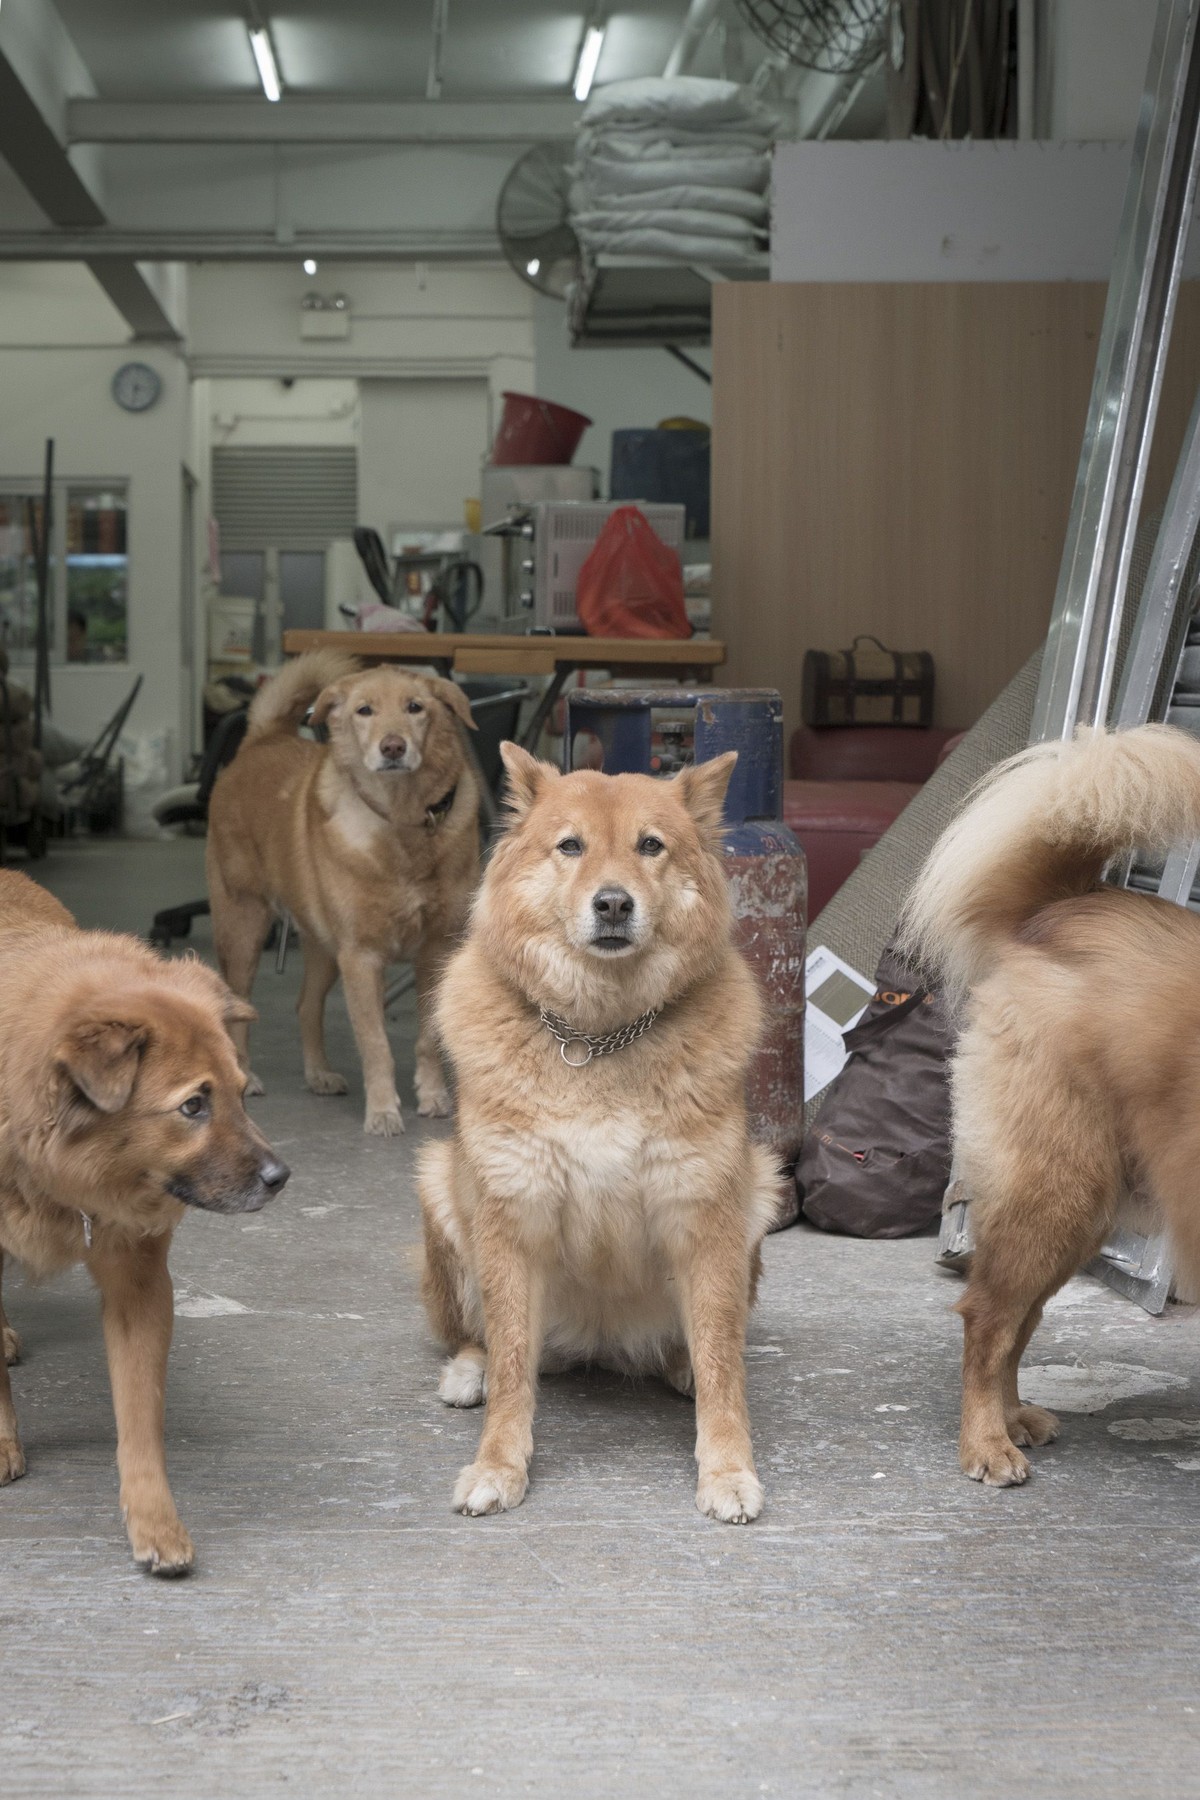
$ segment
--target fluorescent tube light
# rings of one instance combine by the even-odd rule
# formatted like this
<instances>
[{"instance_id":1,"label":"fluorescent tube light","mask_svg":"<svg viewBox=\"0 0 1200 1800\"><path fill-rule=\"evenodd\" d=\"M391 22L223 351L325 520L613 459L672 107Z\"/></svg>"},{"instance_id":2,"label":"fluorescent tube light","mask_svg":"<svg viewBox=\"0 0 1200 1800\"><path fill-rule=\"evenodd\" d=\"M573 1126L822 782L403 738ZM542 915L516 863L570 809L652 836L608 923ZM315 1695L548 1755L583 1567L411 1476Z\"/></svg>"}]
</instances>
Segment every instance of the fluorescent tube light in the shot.
<instances>
[{"instance_id":1,"label":"fluorescent tube light","mask_svg":"<svg viewBox=\"0 0 1200 1800\"><path fill-rule=\"evenodd\" d=\"M249 38L264 93L269 102L278 102L281 97L281 83L269 34L266 28L249 28Z\"/></svg>"},{"instance_id":2,"label":"fluorescent tube light","mask_svg":"<svg viewBox=\"0 0 1200 1800\"><path fill-rule=\"evenodd\" d=\"M605 26L589 26L584 37L575 74L573 88L575 99L581 102L585 101L590 93L605 38Z\"/></svg>"}]
</instances>

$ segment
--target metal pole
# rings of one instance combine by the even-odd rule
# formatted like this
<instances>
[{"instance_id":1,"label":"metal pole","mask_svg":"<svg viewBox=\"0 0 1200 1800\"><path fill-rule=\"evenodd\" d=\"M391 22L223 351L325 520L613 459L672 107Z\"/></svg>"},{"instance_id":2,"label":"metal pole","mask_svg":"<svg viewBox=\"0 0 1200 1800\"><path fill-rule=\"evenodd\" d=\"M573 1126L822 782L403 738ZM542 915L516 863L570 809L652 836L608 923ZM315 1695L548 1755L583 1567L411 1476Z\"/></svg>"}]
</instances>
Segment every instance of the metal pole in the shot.
<instances>
[{"instance_id":1,"label":"metal pole","mask_svg":"<svg viewBox=\"0 0 1200 1800\"><path fill-rule=\"evenodd\" d=\"M1116 707L1116 723L1121 729L1143 723L1150 715L1175 620L1183 580L1200 528L1200 396L1198 392L1150 561Z\"/></svg>"},{"instance_id":2,"label":"metal pole","mask_svg":"<svg viewBox=\"0 0 1200 1800\"><path fill-rule=\"evenodd\" d=\"M43 712L50 710L49 645L49 554L53 525L53 495L54 439L47 438L45 448L41 530L37 537L35 570L37 595L37 609L35 639L34 722L34 743L36 748L41 749Z\"/></svg>"}]
</instances>

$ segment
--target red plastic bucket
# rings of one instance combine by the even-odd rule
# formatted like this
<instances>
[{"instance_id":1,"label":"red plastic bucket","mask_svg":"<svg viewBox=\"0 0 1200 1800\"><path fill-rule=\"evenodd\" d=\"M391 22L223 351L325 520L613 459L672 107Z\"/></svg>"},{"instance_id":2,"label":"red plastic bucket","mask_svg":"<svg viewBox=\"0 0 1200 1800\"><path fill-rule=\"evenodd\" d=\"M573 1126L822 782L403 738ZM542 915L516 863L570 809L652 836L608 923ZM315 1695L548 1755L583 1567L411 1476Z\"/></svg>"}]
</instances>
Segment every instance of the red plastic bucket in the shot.
<instances>
[{"instance_id":1,"label":"red plastic bucket","mask_svg":"<svg viewBox=\"0 0 1200 1800\"><path fill-rule=\"evenodd\" d=\"M590 418L564 406L517 392L504 391L504 409L492 447L491 460L494 465L560 465L569 464L584 432L593 422Z\"/></svg>"}]
</instances>

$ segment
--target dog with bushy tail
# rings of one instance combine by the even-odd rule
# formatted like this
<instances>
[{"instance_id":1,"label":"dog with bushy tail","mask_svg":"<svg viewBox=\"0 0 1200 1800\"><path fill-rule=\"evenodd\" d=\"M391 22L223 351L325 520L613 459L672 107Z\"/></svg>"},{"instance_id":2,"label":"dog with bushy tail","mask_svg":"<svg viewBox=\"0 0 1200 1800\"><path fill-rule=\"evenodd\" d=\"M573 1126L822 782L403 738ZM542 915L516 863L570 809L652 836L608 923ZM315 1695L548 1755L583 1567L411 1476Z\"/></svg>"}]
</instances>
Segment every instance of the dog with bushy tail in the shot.
<instances>
[{"instance_id":1,"label":"dog with bushy tail","mask_svg":"<svg viewBox=\"0 0 1200 1800\"><path fill-rule=\"evenodd\" d=\"M971 1203L974 1248L964 1300L964 1384L960 1458L967 1475L995 1486L1022 1484L1031 1472L1024 1448L1053 1441L1059 1421L1018 1397L1018 1364L1049 1299L1105 1242L1122 1196L1133 1190L1159 1208L1185 1277L1200 1285L1200 921L1186 908L1101 883L1105 870L1136 851L1157 858L1200 835L1200 742L1168 725L1148 725L1121 732L1081 730L1072 741L1038 745L1001 764L977 789L935 846L908 899L902 923L902 946L943 988L962 1026L951 1066L956 1164Z\"/></svg>"}]
</instances>

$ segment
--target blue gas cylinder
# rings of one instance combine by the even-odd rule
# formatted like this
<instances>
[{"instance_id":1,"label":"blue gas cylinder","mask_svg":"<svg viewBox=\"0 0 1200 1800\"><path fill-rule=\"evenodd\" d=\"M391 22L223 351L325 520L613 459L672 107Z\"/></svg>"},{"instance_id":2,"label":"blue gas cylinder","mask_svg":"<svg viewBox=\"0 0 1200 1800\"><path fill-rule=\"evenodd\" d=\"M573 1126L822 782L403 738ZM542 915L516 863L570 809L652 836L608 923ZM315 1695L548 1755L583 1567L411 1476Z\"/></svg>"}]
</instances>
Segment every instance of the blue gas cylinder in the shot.
<instances>
[{"instance_id":1,"label":"blue gas cylinder","mask_svg":"<svg viewBox=\"0 0 1200 1800\"><path fill-rule=\"evenodd\" d=\"M735 941L759 979L767 1011L764 1035L747 1080L747 1102L753 1136L773 1150L783 1166L793 1162L800 1148L804 1111L803 1054L807 879L805 852L782 820L783 720L781 694L771 689L668 689L624 690L578 689L568 696L564 767L596 766L608 773L668 774L684 760L705 761L732 749L739 753L726 797L724 849L735 919Z\"/></svg>"}]
</instances>

